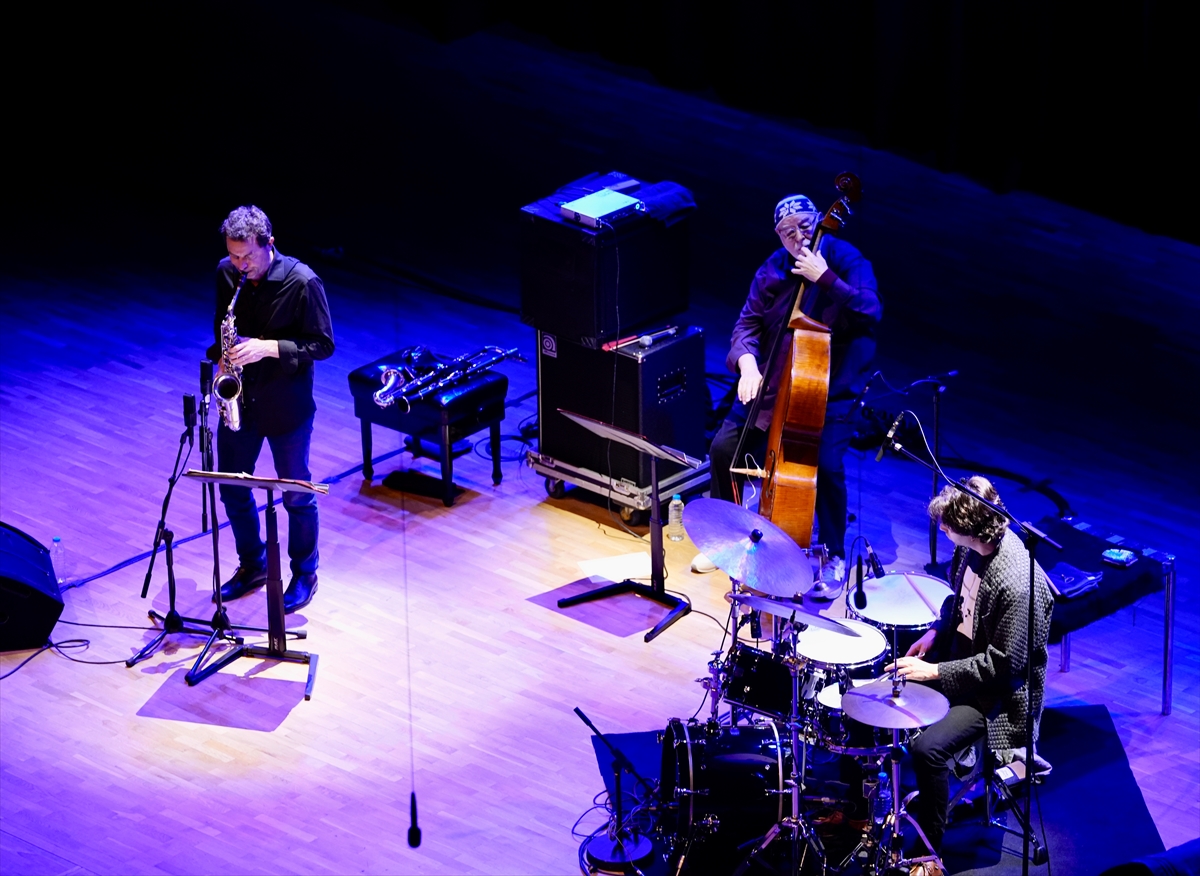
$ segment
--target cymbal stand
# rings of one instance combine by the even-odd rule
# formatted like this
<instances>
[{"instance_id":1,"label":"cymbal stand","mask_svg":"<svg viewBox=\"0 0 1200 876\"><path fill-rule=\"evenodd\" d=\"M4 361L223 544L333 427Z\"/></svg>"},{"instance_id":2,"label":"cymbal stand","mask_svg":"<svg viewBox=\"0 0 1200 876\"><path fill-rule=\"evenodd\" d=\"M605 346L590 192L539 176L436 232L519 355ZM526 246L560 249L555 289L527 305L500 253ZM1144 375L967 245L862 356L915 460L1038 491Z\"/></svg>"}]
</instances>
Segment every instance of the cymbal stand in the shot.
<instances>
[{"instance_id":1,"label":"cymbal stand","mask_svg":"<svg viewBox=\"0 0 1200 876\"><path fill-rule=\"evenodd\" d=\"M783 835L791 841L791 856L792 872L799 874L810 850L820 863L820 872L825 873L827 866L826 854L823 843L800 812L800 805L805 787L804 780L807 768L807 738L801 736L800 703L800 675L807 662L796 656L795 641L797 634L795 622L790 622L790 634L792 642L792 653L786 660L792 680L792 694L788 725L791 739L792 770L786 784L790 787L791 814L773 825L734 872L733 876L742 876L771 843ZM805 845L803 854L800 849L802 839Z\"/></svg>"},{"instance_id":2,"label":"cymbal stand","mask_svg":"<svg viewBox=\"0 0 1200 876\"><path fill-rule=\"evenodd\" d=\"M905 748L899 743L899 728L892 728L892 745L887 757L890 763L889 778L891 789L891 810L886 817L876 859L877 874L884 874L896 871L907 871L911 866L926 862L934 862L944 870L939 855L934 854L904 859L902 850L903 840L903 821L907 821L915 830L927 850L932 847L918 822L910 815L901 799L901 761ZM905 683L895 668L891 674L892 696L898 697ZM893 627L893 666L895 665L896 631Z\"/></svg>"},{"instance_id":3,"label":"cymbal stand","mask_svg":"<svg viewBox=\"0 0 1200 876\"><path fill-rule=\"evenodd\" d=\"M710 700L710 714L709 723L720 726L719 707L722 697L722 676L725 669L721 658L724 653L720 650L712 652L713 658L707 663L708 676L696 679L708 693Z\"/></svg>"}]
</instances>

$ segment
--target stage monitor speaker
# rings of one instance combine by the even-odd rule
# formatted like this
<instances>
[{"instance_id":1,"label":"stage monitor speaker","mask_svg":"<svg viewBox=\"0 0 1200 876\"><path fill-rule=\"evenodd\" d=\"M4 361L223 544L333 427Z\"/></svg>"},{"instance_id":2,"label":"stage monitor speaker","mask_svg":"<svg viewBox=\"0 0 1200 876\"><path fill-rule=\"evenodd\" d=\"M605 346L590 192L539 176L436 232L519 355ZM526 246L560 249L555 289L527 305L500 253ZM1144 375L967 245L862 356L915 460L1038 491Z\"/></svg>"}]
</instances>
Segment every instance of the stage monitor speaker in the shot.
<instances>
[{"instance_id":1,"label":"stage monitor speaker","mask_svg":"<svg viewBox=\"0 0 1200 876\"><path fill-rule=\"evenodd\" d=\"M703 460L707 452L705 428L711 401L706 381L703 334L699 327L680 328L678 336L656 340L647 348L636 342L612 352L586 347L547 332L538 332L539 453L569 465L587 469L645 488L651 486L650 457L624 445L604 439L558 413L559 407L641 435L655 443L666 445ZM683 470L676 464L659 460L657 468L660 480Z\"/></svg>"},{"instance_id":2,"label":"stage monitor speaker","mask_svg":"<svg viewBox=\"0 0 1200 876\"><path fill-rule=\"evenodd\" d=\"M613 223L613 227L592 228L562 217L557 202L551 197L522 207L521 256L521 321L537 329L584 346L597 347L620 334L625 335L683 312L688 306L689 274L689 217L667 223L640 212Z\"/></svg>"},{"instance_id":3,"label":"stage monitor speaker","mask_svg":"<svg viewBox=\"0 0 1200 876\"><path fill-rule=\"evenodd\" d=\"M19 529L0 522L0 652L38 648L47 643L64 607L47 548Z\"/></svg>"}]
</instances>

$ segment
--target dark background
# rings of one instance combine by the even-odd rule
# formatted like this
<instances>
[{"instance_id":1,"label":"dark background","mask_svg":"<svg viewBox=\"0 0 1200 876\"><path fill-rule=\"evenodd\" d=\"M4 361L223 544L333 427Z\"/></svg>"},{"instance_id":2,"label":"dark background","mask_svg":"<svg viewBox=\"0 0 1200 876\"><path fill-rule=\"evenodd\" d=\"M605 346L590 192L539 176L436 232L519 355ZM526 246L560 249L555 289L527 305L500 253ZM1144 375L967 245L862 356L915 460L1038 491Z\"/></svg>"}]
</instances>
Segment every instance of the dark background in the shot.
<instances>
[{"instance_id":1,"label":"dark background","mask_svg":"<svg viewBox=\"0 0 1200 876\"><path fill-rule=\"evenodd\" d=\"M85 271L98 262L168 264L196 275L199 295L222 248L215 227L234 204L255 203L268 210L285 252L421 280L429 287L515 312L519 303L518 208L587 173L617 169L650 181L672 180L691 188L700 207L692 222L692 302L712 304L709 338L724 339L753 270L775 243L768 216L777 197L800 189L820 203L833 199L832 176L847 168L863 175L866 198L847 234L874 262L888 306L880 361L903 364L911 377L958 368L984 375L999 404L1032 396L1061 407L1070 432L1098 434L1118 411L1122 430L1139 430L1163 449L1182 450L1196 370L1197 178L1184 134L1197 123L1197 98L1184 18L1171 4L1147 2L1119 10L1051 2L1006 4L853 2L819 5L749 2L728 9L676 2L539 5L460 0L409 16L396 3L249 2L131 9L34 10L11 58L9 201L3 244L13 271Z\"/></svg>"}]
</instances>

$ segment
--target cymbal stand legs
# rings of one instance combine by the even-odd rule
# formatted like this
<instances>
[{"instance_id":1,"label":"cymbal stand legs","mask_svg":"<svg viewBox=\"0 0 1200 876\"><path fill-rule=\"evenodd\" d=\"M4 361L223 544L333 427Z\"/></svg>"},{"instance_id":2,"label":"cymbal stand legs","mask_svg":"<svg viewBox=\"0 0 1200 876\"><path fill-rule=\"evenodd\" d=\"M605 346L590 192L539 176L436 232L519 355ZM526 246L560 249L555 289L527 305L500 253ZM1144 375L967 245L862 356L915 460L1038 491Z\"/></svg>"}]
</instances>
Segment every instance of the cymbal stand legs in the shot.
<instances>
[{"instance_id":1,"label":"cymbal stand legs","mask_svg":"<svg viewBox=\"0 0 1200 876\"><path fill-rule=\"evenodd\" d=\"M800 805L805 787L804 779L807 768L807 740L801 736L800 703L800 676L804 663L794 656L796 631L792 627L793 655L786 659L791 676L792 684L791 707L788 724L791 738L792 768L787 784L790 790L791 808L790 815L772 826L734 872L733 876L742 876L769 845L782 835L791 841L791 872L799 874L810 849L820 863L820 872L825 873L827 865L826 853L822 842L801 814ZM802 840L805 846L801 851Z\"/></svg>"},{"instance_id":2,"label":"cymbal stand legs","mask_svg":"<svg viewBox=\"0 0 1200 876\"><path fill-rule=\"evenodd\" d=\"M903 749L899 741L899 729L892 729L892 747L889 753L892 810L886 818L876 860L876 873L880 876L894 872L907 870L913 865L931 861L943 866L939 856L933 854L904 859L902 850L903 840L903 820L911 825L926 848L932 848L920 825L907 811L901 800L900 786L901 761Z\"/></svg>"}]
</instances>

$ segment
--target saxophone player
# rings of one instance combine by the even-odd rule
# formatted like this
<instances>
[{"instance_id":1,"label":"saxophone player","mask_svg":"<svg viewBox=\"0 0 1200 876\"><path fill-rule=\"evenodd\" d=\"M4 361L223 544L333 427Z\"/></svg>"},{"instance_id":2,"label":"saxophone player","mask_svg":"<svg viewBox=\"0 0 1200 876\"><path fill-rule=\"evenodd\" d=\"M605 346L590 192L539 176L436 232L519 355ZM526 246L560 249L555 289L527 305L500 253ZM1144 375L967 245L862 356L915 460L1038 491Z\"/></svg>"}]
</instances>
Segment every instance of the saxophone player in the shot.
<instances>
[{"instance_id":1,"label":"saxophone player","mask_svg":"<svg viewBox=\"0 0 1200 876\"><path fill-rule=\"evenodd\" d=\"M216 432L217 467L220 471L253 473L264 442L269 444L277 477L310 481L309 454L315 409L313 394L314 363L333 355L334 339L323 282L307 265L276 250L270 221L263 211L254 206L241 206L231 212L220 227L228 250L216 270L215 344L207 350L209 358L221 364L218 377L232 366L241 382L238 414L231 426L223 416ZM222 600L238 599L266 583L266 548L262 539L256 502L250 488L224 485L218 489L236 543L238 567L221 589ZM288 517L287 542L291 577L284 594L285 612L292 612L310 603L317 589L318 545L318 509L313 493L283 492L283 503ZM223 325L231 314L236 326L235 344L222 346ZM240 283L242 287L231 313L229 306Z\"/></svg>"}]
</instances>

